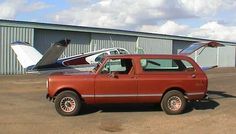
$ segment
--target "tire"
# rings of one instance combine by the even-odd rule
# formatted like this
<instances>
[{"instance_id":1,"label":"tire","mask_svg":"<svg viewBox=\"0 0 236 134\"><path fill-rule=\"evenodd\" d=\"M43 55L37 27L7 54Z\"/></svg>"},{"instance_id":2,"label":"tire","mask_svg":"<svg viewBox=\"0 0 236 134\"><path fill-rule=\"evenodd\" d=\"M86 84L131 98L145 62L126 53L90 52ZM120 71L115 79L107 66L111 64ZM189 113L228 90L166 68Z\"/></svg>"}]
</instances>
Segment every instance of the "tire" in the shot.
<instances>
[{"instance_id":1,"label":"tire","mask_svg":"<svg viewBox=\"0 0 236 134\"><path fill-rule=\"evenodd\" d=\"M75 92L71 91L64 91L62 92L56 96L55 102L55 106L56 110L60 115L65 116L74 116L78 114L80 112L82 103L81 104L81 100L80 98Z\"/></svg>"},{"instance_id":2,"label":"tire","mask_svg":"<svg viewBox=\"0 0 236 134\"><path fill-rule=\"evenodd\" d=\"M161 103L161 107L163 111L167 114L171 115L182 114L186 107L186 100L182 92L175 90L171 90L173 91L168 91L164 96L162 99Z\"/></svg>"}]
</instances>

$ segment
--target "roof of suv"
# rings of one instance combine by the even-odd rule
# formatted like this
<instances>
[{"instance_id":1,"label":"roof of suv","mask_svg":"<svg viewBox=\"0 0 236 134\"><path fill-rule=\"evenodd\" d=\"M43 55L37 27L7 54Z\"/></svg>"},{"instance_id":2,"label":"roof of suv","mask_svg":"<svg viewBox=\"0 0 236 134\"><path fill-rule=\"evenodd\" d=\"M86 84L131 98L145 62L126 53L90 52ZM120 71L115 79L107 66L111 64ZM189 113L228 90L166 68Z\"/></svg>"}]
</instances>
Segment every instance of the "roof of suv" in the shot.
<instances>
[{"instance_id":1,"label":"roof of suv","mask_svg":"<svg viewBox=\"0 0 236 134\"><path fill-rule=\"evenodd\" d=\"M125 55L107 55L107 57L114 58L132 58L136 57L149 58L166 58L181 59L187 59L185 58L189 59L190 57L182 55L165 54L127 54Z\"/></svg>"}]
</instances>

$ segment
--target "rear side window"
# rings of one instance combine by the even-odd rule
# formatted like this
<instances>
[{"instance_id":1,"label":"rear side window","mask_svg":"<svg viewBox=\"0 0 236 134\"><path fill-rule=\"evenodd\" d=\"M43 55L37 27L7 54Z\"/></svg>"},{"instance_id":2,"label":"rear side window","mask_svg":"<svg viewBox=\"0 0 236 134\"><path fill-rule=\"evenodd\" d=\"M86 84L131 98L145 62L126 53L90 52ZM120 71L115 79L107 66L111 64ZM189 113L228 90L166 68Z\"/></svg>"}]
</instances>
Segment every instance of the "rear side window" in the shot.
<instances>
[{"instance_id":1,"label":"rear side window","mask_svg":"<svg viewBox=\"0 0 236 134\"><path fill-rule=\"evenodd\" d=\"M140 61L143 71L149 72L154 71L192 71L194 70L192 65L187 61L183 60L171 59L141 59ZM191 69L188 69L189 68Z\"/></svg>"}]
</instances>

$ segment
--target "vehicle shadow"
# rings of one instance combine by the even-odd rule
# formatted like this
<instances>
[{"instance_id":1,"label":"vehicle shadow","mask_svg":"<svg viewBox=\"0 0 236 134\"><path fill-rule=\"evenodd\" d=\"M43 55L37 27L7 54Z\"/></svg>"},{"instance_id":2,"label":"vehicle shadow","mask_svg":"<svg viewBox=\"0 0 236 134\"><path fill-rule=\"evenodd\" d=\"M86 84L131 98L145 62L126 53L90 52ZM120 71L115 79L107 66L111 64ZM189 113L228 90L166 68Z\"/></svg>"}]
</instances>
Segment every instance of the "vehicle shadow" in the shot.
<instances>
[{"instance_id":1,"label":"vehicle shadow","mask_svg":"<svg viewBox=\"0 0 236 134\"><path fill-rule=\"evenodd\" d=\"M236 98L236 96L234 95L229 94L223 91L208 91L209 97L212 99L218 99L231 98Z\"/></svg>"},{"instance_id":2,"label":"vehicle shadow","mask_svg":"<svg viewBox=\"0 0 236 134\"><path fill-rule=\"evenodd\" d=\"M85 115L94 113L99 112L145 112L162 111L162 110L159 104L105 104L101 105L84 105L81 112L80 111L80 115ZM236 98L236 96L232 95L222 91L216 91L210 90L212 91L208 91L209 99L205 99L200 101L192 101L187 103L187 105L186 109L184 113L188 113L194 110L205 110L214 109L219 106L220 106L220 103L216 101L219 99L232 98Z\"/></svg>"},{"instance_id":3,"label":"vehicle shadow","mask_svg":"<svg viewBox=\"0 0 236 134\"><path fill-rule=\"evenodd\" d=\"M210 98L208 99L207 99L199 101L192 101L187 103L187 105L186 109L184 113L186 113L190 112L194 110L205 110L214 109L220 105L218 102Z\"/></svg>"},{"instance_id":4,"label":"vehicle shadow","mask_svg":"<svg viewBox=\"0 0 236 134\"><path fill-rule=\"evenodd\" d=\"M223 91L216 91L210 90L209 92L208 90L208 95L209 99L205 99L200 101L196 101L190 102L187 104L187 107L185 113L191 112L191 111L195 109L196 110L203 110L214 109L220 105L220 103L216 101L220 99L232 98L235 98L236 100L236 96L229 94Z\"/></svg>"},{"instance_id":5,"label":"vehicle shadow","mask_svg":"<svg viewBox=\"0 0 236 134\"><path fill-rule=\"evenodd\" d=\"M104 104L100 105L85 105L82 110L80 114L81 115L91 114L97 112L147 112L158 111L162 111L160 105L156 104Z\"/></svg>"}]
</instances>

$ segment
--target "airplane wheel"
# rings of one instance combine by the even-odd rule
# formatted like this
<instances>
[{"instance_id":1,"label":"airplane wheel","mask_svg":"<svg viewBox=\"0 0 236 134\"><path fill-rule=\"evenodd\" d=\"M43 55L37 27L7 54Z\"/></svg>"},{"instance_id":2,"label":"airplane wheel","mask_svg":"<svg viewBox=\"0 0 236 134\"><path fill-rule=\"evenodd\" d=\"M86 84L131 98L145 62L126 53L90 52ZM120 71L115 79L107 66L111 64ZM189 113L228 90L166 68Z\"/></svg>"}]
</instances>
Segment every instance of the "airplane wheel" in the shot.
<instances>
[{"instance_id":1,"label":"airplane wheel","mask_svg":"<svg viewBox=\"0 0 236 134\"><path fill-rule=\"evenodd\" d=\"M78 114L81 108L81 102L80 98L75 92L71 91L64 91L62 92L56 96L55 102L55 106L56 110L60 115L65 116L73 116Z\"/></svg>"}]
</instances>

